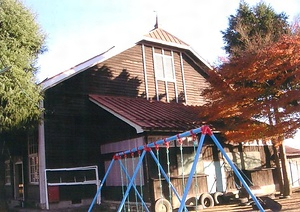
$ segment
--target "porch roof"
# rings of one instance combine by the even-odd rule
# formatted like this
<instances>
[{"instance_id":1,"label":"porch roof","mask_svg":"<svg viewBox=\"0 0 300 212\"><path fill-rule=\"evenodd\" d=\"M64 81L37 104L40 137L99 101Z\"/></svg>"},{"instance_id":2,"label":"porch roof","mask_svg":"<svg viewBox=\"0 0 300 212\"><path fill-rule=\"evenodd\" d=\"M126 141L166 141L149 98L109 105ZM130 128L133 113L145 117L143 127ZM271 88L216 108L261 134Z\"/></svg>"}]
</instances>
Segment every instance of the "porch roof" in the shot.
<instances>
[{"instance_id":1,"label":"porch roof","mask_svg":"<svg viewBox=\"0 0 300 212\"><path fill-rule=\"evenodd\" d=\"M300 157L300 149L295 148L285 145L286 155L288 157Z\"/></svg>"},{"instance_id":2,"label":"porch roof","mask_svg":"<svg viewBox=\"0 0 300 212\"><path fill-rule=\"evenodd\" d=\"M117 117L123 121L127 123L136 129L137 133L141 133L145 131L154 131L179 132L199 127L204 124L199 118L199 109L194 106L188 106L180 104L174 102L168 103L157 101L152 100L150 101L143 98L135 98L114 96L94 95L89 95L89 99L96 104L113 115Z\"/></svg>"}]
</instances>

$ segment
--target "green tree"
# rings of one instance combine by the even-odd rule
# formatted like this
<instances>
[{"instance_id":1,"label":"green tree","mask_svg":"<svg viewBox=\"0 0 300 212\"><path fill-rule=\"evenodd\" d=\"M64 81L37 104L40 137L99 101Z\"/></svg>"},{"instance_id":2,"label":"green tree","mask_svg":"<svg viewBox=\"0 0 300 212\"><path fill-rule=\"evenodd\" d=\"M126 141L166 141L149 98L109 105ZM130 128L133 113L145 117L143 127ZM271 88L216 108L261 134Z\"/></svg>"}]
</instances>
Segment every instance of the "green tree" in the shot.
<instances>
[{"instance_id":1,"label":"green tree","mask_svg":"<svg viewBox=\"0 0 300 212\"><path fill-rule=\"evenodd\" d=\"M4 191L3 187L4 177L4 167L3 159L9 155L3 155L8 152L4 144L11 141L5 141L5 135L10 134L15 135L16 131L28 128L32 126L39 121L41 113L39 105L42 98L41 88L36 84L35 75L37 70L36 65L36 61L39 54L45 52L44 43L45 37L35 20L35 16L18 0L0 0L0 88L0 174L0 210L6 210L3 208L4 196Z\"/></svg>"},{"instance_id":2,"label":"green tree","mask_svg":"<svg viewBox=\"0 0 300 212\"><path fill-rule=\"evenodd\" d=\"M278 40L282 34L286 34L290 33L289 25L287 21L288 17L285 13L281 13L277 14L271 7L263 2L258 3L258 4L251 8L248 4L242 1L239 5L236 15L231 15L229 18L229 27L224 31L222 31L224 43L225 43L224 49L229 55L229 57L239 56L245 51L255 51L263 46L268 45L273 42Z\"/></svg>"},{"instance_id":3,"label":"green tree","mask_svg":"<svg viewBox=\"0 0 300 212\"><path fill-rule=\"evenodd\" d=\"M18 0L0 0L0 70L3 70L8 67L10 69L0 74L0 132L23 128L36 121L39 120L41 111L39 107L39 102L42 98L41 90L37 84L34 75L37 70L35 67L38 55L46 49L43 47L45 37L35 20L35 16Z\"/></svg>"},{"instance_id":4,"label":"green tree","mask_svg":"<svg viewBox=\"0 0 300 212\"><path fill-rule=\"evenodd\" d=\"M277 167L279 172L277 176L281 177L280 167L277 152L277 146L279 146L282 168L283 183L280 179L281 193L286 196L290 195L291 191L286 169L286 158L284 148L282 144L283 139L293 136L299 126L299 103L299 72L297 67L299 66L299 37L291 34L292 30L287 21L287 17L284 13L276 14L271 7L262 2L251 8L245 2L241 2L239 8L235 16L230 16L228 29L223 32L223 38L225 42L225 49L229 56L228 62L223 64L216 70L217 78L221 78L222 82L216 80L211 88L206 90L205 95L212 100L205 106L210 109L209 120L222 120L226 122L227 129L225 133L228 139L237 142L262 139L270 139L273 141ZM255 120L264 120L264 122L253 121Z\"/></svg>"}]
</instances>

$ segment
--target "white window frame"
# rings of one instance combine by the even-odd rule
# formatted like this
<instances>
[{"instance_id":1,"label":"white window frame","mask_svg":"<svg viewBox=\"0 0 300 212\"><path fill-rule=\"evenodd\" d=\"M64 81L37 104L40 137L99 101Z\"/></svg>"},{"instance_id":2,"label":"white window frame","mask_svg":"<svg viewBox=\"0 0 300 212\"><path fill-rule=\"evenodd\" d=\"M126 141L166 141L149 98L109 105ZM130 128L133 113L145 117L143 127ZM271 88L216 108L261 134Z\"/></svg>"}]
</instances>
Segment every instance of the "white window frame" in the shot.
<instances>
[{"instance_id":1,"label":"white window frame","mask_svg":"<svg viewBox=\"0 0 300 212\"><path fill-rule=\"evenodd\" d=\"M31 134L28 138L28 165L29 183L32 184L39 184L39 167L38 148L38 143L34 136L32 135Z\"/></svg>"},{"instance_id":2,"label":"white window frame","mask_svg":"<svg viewBox=\"0 0 300 212\"><path fill-rule=\"evenodd\" d=\"M5 163L5 185L11 185L11 169L10 160L6 160Z\"/></svg>"},{"instance_id":3,"label":"white window frame","mask_svg":"<svg viewBox=\"0 0 300 212\"><path fill-rule=\"evenodd\" d=\"M165 85L165 89L167 102L171 101L170 100L169 98L168 87L168 82L170 82L174 83L175 89L175 96L177 104L178 102L178 95L177 91L176 78L174 62L174 58L173 51L171 51L171 55L165 55L164 50L163 48L161 53L156 53L154 47L152 47L153 54L153 58L155 78L155 86L157 97L158 102L159 101L158 86L158 81L163 81Z\"/></svg>"},{"instance_id":4,"label":"white window frame","mask_svg":"<svg viewBox=\"0 0 300 212\"><path fill-rule=\"evenodd\" d=\"M168 55L164 55L164 51L163 54L158 53L154 53L154 64L155 74L156 80L160 80L168 82L174 82L176 81L175 76L174 65L173 56ZM158 63L161 62L160 64ZM167 63L170 62L169 64ZM159 61L160 60L162 61ZM170 73L171 72L173 73Z\"/></svg>"}]
</instances>

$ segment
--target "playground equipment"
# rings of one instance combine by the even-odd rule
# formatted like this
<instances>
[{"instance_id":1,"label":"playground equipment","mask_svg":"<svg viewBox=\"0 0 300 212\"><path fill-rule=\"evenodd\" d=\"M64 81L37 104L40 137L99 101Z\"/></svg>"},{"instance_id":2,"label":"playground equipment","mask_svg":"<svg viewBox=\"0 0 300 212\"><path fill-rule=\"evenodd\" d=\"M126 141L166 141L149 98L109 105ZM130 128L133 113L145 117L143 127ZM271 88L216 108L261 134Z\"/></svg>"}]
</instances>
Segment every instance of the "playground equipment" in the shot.
<instances>
[{"instance_id":1,"label":"playground equipment","mask_svg":"<svg viewBox=\"0 0 300 212\"><path fill-rule=\"evenodd\" d=\"M207 193L200 190L199 185L201 178L197 173L197 165L203 145L205 137L208 135L223 155L226 160L254 202L256 206L260 211L264 211L264 210L260 203L249 187L236 167L230 159L217 139L208 126L202 126L202 127L195 129L163 139L157 141L152 143L115 154L112 159L90 206L88 211L91 212L97 199L100 194L109 173L114 163L119 162L121 171L122 185L122 193L123 197L121 202L117 211L121 212L126 205L126 201L129 202L129 193L132 188L135 192L136 202L139 200L142 207L141 211L149 211L143 197L142 190L138 190L135 184L135 182L138 176L146 154L149 154L156 164L157 166L158 177L156 180L156 184L159 189L155 192L156 203L155 204L155 211L165 211L167 212L172 211L175 205L179 212L188 211L188 207L191 203L195 206L200 205L205 205L208 201L212 202L212 196ZM192 136L194 141L194 160L187 177L182 170L181 187L182 189L180 193L178 191L179 185L174 186L176 180L170 176L170 162L168 158L168 150L170 142L177 141L180 143L182 138ZM123 158L128 161L127 156L135 154L136 152L139 156L131 177L129 174L127 165L122 163L120 159ZM166 172L162 167L159 154L159 148L163 146L166 148L167 168ZM168 189L167 196L162 193L163 184L167 185ZM123 187L123 182L125 183Z\"/></svg>"}]
</instances>

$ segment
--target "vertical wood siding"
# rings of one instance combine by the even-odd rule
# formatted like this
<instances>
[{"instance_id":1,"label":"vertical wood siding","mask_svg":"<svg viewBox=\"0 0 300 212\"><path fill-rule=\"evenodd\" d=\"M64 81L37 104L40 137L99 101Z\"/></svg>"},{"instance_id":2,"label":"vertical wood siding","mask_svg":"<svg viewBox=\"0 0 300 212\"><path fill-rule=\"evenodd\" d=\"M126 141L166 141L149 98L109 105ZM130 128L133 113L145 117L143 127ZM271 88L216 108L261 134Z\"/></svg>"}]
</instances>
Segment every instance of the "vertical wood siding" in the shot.
<instances>
[{"instance_id":1,"label":"vertical wood siding","mask_svg":"<svg viewBox=\"0 0 300 212\"><path fill-rule=\"evenodd\" d=\"M184 70L182 69L181 62L180 52L175 52L177 51L173 52L174 64L175 71L176 83L177 88L178 102L181 103L186 103L184 89L184 81L183 72Z\"/></svg>"},{"instance_id":2,"label":"vertical wood siding","mask_svg":"<svg viewBox=\"0 0 300 212\"><path fill-rule=\"evenodd\" d=\"M203 101L196 96L200 96L201 86L205 85L206 81L201 75L201 70L185 57L181 57L181 52L177 49L164 49L161 47L152 48L150 44L144 45L138 44L101 63L100 63L45 91L45 128L46 150L46 158L47 168L56 168L82 166L98 164L102 161L104 156L100 154L100 145L103 144L127 139L131 139L137 136L135 129L134 129L88 100L88 94L140 97L155 99L158 95L162 101L167 101L166 92L166 85L169 101L176 101L177 95L179 98L179 102L185 102L185 96L188 96L188 104L199 104ZM158 53L162 53L173 56L176 83L170 82L158 81L158 91L156 91L154 63L153 62L153 50ZM104 173L104 165L99 164L100 178ZM174 174L178 174L173 166L170 173ZM188 81L184 82L183 69ZM176 158L173 158L172 164L176 164ZM186 84L186 94L184 91L184 83Z\"/></svg>"},{"instance_id":3,"label":"vertical wood siding","mask_svg":"<svg viewBox=\"0 0 300 212\"><path fill-rule=\"evenodd\" d=\"M206 101L200 96L203 89L208 86L208 83L204 76L202 76L203 72L200 68L195 65L189 58L185 56L181 57L181 53L177 50L167 50L163 48L148 46L145 45L145 58L147 73L147 75L149 98L156 99L157 96L164 97L159 100L163 101L167 101L167 98L165 98L167 94L165 89L166 85L163 86L163 81L158 80L157 86L158 88L158 94L156 91L156 87L155 73L154 66L153 53L163 53L170 56L173 55L174 69L175 73L176 83L168 82L167 85L168 89L169 101L173 101L176 100L176 93L178 98L178 102L183 102L189 105L201 105ZM186 94L185 91L184 86L186 86ZM188 97L186 102L185 97L186 96Z\"/></svg>"},{"instance_id":4,"label":"vertical wood siding","mask_svg":"<svg viewBox=\"0 0 300 212\"><path fill-rule=\"evenodd\" d=\"M207 81L199 72L201 73L201 70L193 64L193 63L187 56L183 55L183 65L185 76L186 89L187 97L187 104L190 105L201 105L205 103L205 99L200 95L203 90L205 88L209 85Z\"/></svg>"},{"instance_id":5,"label":"vertical wood siding","mask_svg":"<svg viewBox=\"0 0 300 212\"><path fill-rule=\"evenodd\" d=\"M149 93L148 84L147 73L147 69L145 55L145 47L143 43L142 45L142 52L143 62L144 78L145 89L144 96L145 96L148 101L149 99Z\"/></svg>"},{"instance_id":6,"label":"vertical wood siding","mask_svg":"<svg viewBox=\"0 0 300 212\"><path fill-rule=\"evenodd\" d=\"M172 101L176 102L176 98L177 100L175 89L176 89L175 84L176 83L171 82L167 82L168 94L168 96L169 102L173 102Z\"/></svg>"},{"instance_id":7,"label":"vertical wood siding","mask_svg":"<svg viewBox=\"0 0 300 212\"><path fill-rule=\"evenodd\" d=\"M147 71L147 77L146 75L148 82L148 94L150 99L156 99L156 93L155 80L154 65L153 54L152 47L150 46L145 46L145 59Z\"/></svg>"}]
</instances>

